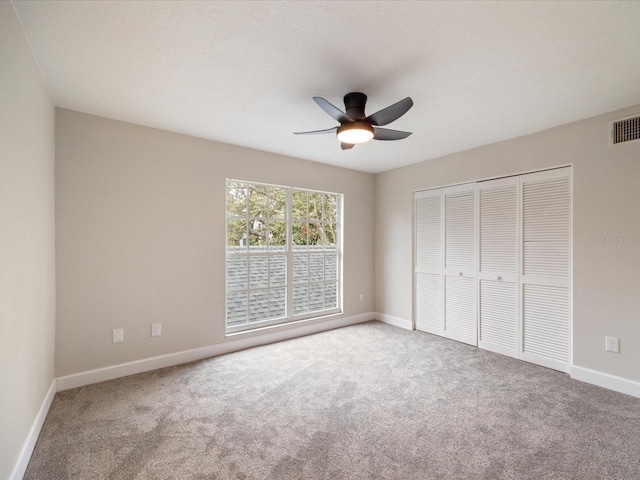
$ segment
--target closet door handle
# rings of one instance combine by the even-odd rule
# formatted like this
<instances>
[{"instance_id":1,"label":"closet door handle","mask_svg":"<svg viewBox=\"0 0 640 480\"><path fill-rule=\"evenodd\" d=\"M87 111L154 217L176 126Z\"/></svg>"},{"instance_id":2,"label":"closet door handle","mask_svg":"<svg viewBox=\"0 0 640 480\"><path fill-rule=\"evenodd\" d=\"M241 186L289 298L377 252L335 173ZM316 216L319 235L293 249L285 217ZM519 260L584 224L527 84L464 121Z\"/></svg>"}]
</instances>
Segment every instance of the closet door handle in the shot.
<instances>
[{"instance_id":1,"label":"closet door handle","mask_svg":"<svg viewBox=\"0 0 640 480\"><path fill-rule=\"evenodd\" d=\"M461 270L458 275L461 276L463 276L463 272Z\"/></svg>"},{"instance_id":2,"label":"closet door handle","mask_svg":"<svg viewBox=\"0 0 640 480\"><path fill-rule=\"evenodd\" d=\"M500 281L498 280L502 280L503 279L499 276L495 276L495 280Z\"/></svg>"}]
</instances>

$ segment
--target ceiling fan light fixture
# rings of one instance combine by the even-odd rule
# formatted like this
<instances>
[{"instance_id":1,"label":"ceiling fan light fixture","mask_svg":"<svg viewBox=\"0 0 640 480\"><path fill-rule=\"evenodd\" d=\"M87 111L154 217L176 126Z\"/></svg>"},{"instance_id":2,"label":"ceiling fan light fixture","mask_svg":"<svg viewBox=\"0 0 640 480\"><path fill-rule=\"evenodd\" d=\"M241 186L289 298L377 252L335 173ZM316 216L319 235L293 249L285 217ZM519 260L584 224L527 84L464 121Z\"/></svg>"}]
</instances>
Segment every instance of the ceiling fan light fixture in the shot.
<instances>
[{"instance_id":1,"label":"ceiling fan light fixture","mask_svg":"<svg viewBox=\"0 0 640 480\"><path fill-rule=\"evenodd\" d=\"M363 122L350 122L341 125L337 131L337 137L340 142L348 144L357 144L366 142L374 138L374 129L369 123Z\"/></svg>"}]
</instances>

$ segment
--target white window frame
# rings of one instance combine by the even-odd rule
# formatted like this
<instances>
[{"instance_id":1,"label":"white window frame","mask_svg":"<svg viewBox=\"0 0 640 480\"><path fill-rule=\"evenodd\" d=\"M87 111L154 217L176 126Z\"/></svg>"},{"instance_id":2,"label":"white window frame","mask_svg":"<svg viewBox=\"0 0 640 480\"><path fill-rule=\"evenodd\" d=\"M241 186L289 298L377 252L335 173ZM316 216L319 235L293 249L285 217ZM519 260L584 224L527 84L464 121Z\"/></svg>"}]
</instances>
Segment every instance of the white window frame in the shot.
<instances>
[{"instance_id":1,"label":"white window frame","mask_svg":"<svg viewBox=\"0 0 640 480\"><path fill-rule=\"evenodd\" d=\"M228 211L228 205L225 200L225 328L226 334L230 334L255 330L267 327L318 318L342 313L342 292L343 288L342 275L343 256L342 249L343 235L342 231L343 215L343 194L332 192L313 190L304 188L270 184L245 180L227 178L225 184L225 194L230 183L239 183L253 186L274 187L286 190L286 242L284 250L272 250L268 249L251 251L249 244L245 251L230 251L228 243L228 232L227 223L229 219L236 219L240 217L230 215ZM285 316L266 320L250 322L247 315L247 322L240 325L227 326L228 274L227 262L229 258L234 256L245 257L250 263L250 256L265 256L269 257L286 256L286 278L284 284L273 287L266 287L267 292L272 288L285 288L286 295ZM337 255L336 294L336 307L293 315L293 295L294 285L303 285L303 283L293 284L293 263L295 254L304 253L308 255L315 253L323 253L323 272L324 270L324 253L328 251ZM293 224L301 219L294 219L292 210L294 190L336 196L336 236L335 249L328 249L324 245L313 249L309 247L296 249L293 244ZM249 298L252 290L250 281L248 278L246 291L247 297L247 309L250 308ZM319 282L310 282L308 274L306 285L334 283L325 278ZM248 207L246 217L248 231L250 222L256 220L250 213ZM309 219L307 214L306 223L319 223L322 227L326 222L322 219L316 222ZM282 219L265 218L266 222L282 221ZM253 289L265 290L265 286Z\"/></svg>"}]
</instances>

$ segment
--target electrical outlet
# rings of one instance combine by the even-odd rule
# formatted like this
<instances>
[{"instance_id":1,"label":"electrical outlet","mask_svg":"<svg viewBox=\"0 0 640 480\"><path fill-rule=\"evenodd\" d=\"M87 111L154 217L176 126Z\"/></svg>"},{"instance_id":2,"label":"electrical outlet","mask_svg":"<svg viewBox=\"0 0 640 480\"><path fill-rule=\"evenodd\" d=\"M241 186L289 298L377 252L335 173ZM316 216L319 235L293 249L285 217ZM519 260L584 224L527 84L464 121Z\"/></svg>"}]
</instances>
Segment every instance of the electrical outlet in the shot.
<instances>
[{"instance_id":1,"label":"electrical outlet","mask_svg":"<svg viewBox=\"0 0 640 480\"><path fill-rule=\"evenodd\" d=\"M151 336L153 337L157 336L161 336L161 323L156 323L151 325Z\"/></svg>"},{"instance_id":2,"label":"electrical outlet","mask_svg":"<svg viewBox=\"0 0 640 480\"><path fill-rule=\"evenodd\" d=\"M362 292L359 297L360 302L363 302L364 300L364 295Z\"/></svg>"},{"instance_id":3,"label":"electrical outlet","mask_svg":"<svg viewBox=\"0 0 640 480\"><path fill-rule=\"evenodd\" d=\"M606 351L617 353L619 353L619 338L613 337L606 337L606 343L605 347Z\"/></svg>"},{"instance_id":4,"label":"electrical outlet","mask_svg":"<svg viewBox=\"0 0 640 480\"><path fill-rule=\"evenodd\" d=\"M114 329L112 332L112 342L115 343L120 343L124 341L123 333L123 329Z\"/></svg>"}]
</instances>

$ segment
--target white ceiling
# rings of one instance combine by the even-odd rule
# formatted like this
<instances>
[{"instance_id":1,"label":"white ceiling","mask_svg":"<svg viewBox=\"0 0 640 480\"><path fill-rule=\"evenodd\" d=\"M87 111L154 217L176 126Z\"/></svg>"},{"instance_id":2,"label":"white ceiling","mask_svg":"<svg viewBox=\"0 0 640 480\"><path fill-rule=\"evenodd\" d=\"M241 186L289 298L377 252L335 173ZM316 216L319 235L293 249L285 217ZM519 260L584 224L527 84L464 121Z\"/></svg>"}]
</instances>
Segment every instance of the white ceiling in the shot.
<instances>
[{"instance_id":1,"label":"white ceiling","mask_svg":"<svg viewBox=\"0 0 640 480\"><path fill-rule=\"evenodd\" d=\"M544 129L627 106L640 103L640 2L403 2L177 1L84 1L14 1L15 6L56 106L257 149L370 172L378 172ZM312 101L312 96L321 96L343 109L342 97L353 90L368 94L368 114L410 95L416 104L406 115L388 127L415 132L409 139L393 142L370 142L342 152L335 136L294 136L291 132L332 127L337 124Z\"/></svg>"}]
</instances>

